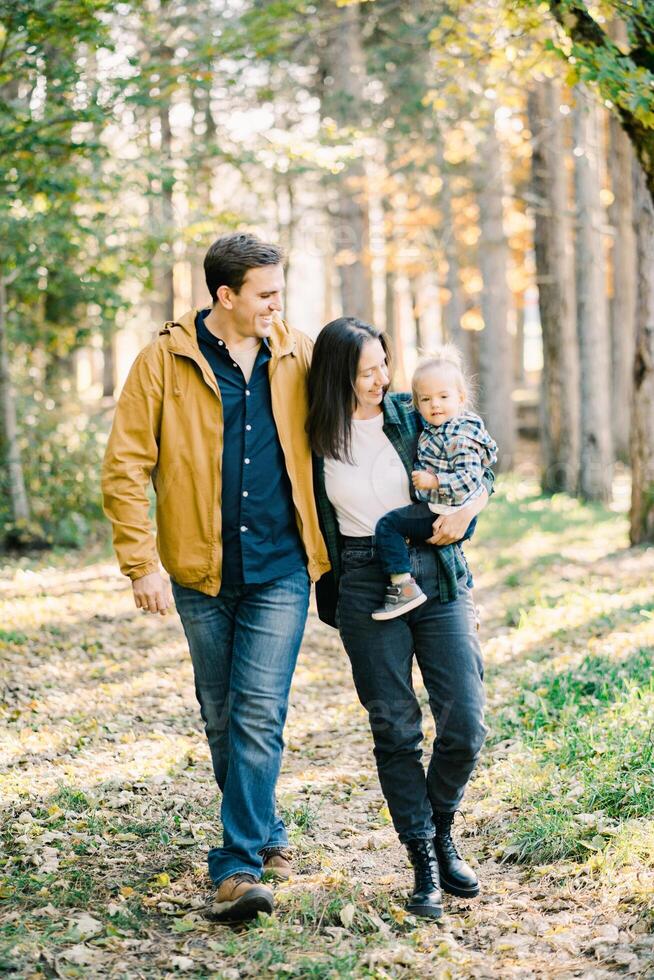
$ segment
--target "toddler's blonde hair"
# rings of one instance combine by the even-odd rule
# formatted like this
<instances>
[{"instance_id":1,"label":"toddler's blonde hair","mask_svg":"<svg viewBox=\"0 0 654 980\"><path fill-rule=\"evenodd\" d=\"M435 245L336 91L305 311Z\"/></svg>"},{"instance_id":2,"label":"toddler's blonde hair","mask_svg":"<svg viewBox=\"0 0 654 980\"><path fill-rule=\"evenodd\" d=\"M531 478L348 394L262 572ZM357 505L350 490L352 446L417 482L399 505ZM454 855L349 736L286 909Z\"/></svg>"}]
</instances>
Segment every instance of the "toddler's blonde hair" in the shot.
<instances>
[{"instance_id":1,"label":"toddler's blonde hair","mask_svg":"<svg viewBox=\"0 0 654 980\"><path fill-rule=\"evenodd\" d=\"M446 366L453 369L457 385L462 393L464 400L464 408L469 409L471 405L471 383L464 371L462 352L454 344L446 343L427 353L420 359L412 377L412 393L414 406L418 410L418 402L417 383L424 375L435 368Z\"/></svg>"}]
</instances>

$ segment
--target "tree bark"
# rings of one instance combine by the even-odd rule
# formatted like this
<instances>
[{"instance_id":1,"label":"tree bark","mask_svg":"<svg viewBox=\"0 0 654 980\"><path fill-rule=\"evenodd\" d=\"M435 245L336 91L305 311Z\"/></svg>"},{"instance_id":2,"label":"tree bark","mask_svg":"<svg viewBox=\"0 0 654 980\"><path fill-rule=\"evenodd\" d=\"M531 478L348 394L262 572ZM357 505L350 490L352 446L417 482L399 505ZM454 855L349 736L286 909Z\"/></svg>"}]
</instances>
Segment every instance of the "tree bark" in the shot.
<instances>
[{"instance_id":1,"label":"tree bark","mask_svg":"<svg viewBox=\"0 0 654 980\"><path fill-rule=\"evenodd\" d=\"M615 452L617 458L627 462L629 456L630 420L633 391L633 370L635 338L636 296L636 247L633 220L633 183L632 179L633 153L628 139L616 118L612 116L609 121L610 144L609 163L614 200L609 212L609 217L614 229L612 256L612 273L613 293L610 303L612 379L612 415Z\"/></svg>"},{"instance_id":2,"label":"tree bark","mask_svg":"<svg viewBox=\"0 0 654 980\"><path fill-rule=\"evenodd\" d=\"M632 411L631 455L632 477L632 490L630 524L630 539L632 544L647 542L654 543L654 206L648 191L645 177L638 163L634 161L634 179L637 244L637 304L634 373L634 394Z\"/></svg>"},{"instance_id":3,"label":"tree bark","mask_svg":"<svg viewBox=\"0 0 654 980\"><path fill-rule=\"evenodd\" d=\"M442 323L448 341L456 345L461 350L467 370L471 371L472 363L470 332L462 329L462 319L465 312L465 305L460 277L460 264L454 226L453 204L451 188L451 179L442 150L442 144L439 144L437 155L439 169L442 182L439 199L441 215L441 240L447 266L447 270L444 284L449 296L448 300L442 307Z\"/></svg>"},{"instance_id":4,"label":"tree bark","mask_svg":"<svg viewBox=\"0 0 654 980\"><path fill-rule=\"evenodd\" d=\"M172 146L172 134L170 122L170 105L168 99L162 99L159 110L159 117L161 140L161 195L160 199L161 215L161 224L160 231L164 239L165 250L160 248L156 265L155 286L158 304L163 315L159 318L163 320L174 318L174 215L173 202L174 176Z\"/></svg>"},{"instance_id":5,"label":"tree bark","mask_svg":"<svg viewBox=\"0 0 654 980\"><path fill-rule=\"evenodd\" d=\"M600 157L597 107L585 91L577 86L575 90L576 106L574 112L576 216L576 274L577 320L580 356L581 434L580 465L580 495L588 500L608 501L611 495L613 457L612 452L608 316L604 251L602 236L604 217L601 204Z\"/></svg>"},{"instance_id":6,"label":"tree bark","mask_svg":"<svg viewBox=\"0 0 654 980\"><path fill-rule=\"evenodd\" d=\"M369 219L365 183L365 170L363 158L359 157L349 163L338 176L330 209L335 247L335 261L339 272L343 314L356 316L367 322L372 320L372 288L369 249ZM333 118L342 128L357 126L362 118L363 101L364 61L361 38L358 3L341 7L330 1L329 5L330 27L322 56L324 70L332 85L322 88L322 115Z\"/></svg>"},{"instance_id":7,"label":"tree bark","mask_svg":"<svg viewBox=\"0 0 654 980\"><path fill-rule=\"evenodd\" d=\"M482 412L488 427L499 446L498 470L506 470L513 465L515 449L515 410L512 398L513 384L513 362L510 337L508 331L508 318L510 298L507 280L508 248L503 222L503 184L500 148L495 129L494 118L488 123L480 153L477 195L480 217L479 263L483 281L482 308L484 327L479 336L479 359Z\"/></svg>"},{"instance_id":8,"label":"tree bark","mask_svg":"<svg viewBox=\"0 0 654 980\"><path fill-rule=\"evenodd\" d=\"M112 332L106 326L102 333L102 393L104 398L113 398L116 384L115 357L114 337Z\"/></svg>"},{"instance_id":9,"label":"tree bark","mask_svg":"<svg viewBox=\"0 0 654 980\"><path fill-rule=\"evenodd\" d=\"M541 382L541 432L542 454L541 487L546 494L564 491L576 493L578 489L580 437L579 365L574 288L574 265L568 216L569 206L566 172L563 123L560 111L560 87L549 81L540 84L530 93L528 101L529 122L533 140L531 181L534 198L534 241L543 349L543 368Z\"/></svg>"},{"instance_id":10,"label":"tree bark","mask_svg":"<svg viewBox=\"0 0 654 980\"><path fill-rule=\"evenodd\" d=\"M30 519L30 509L23 472L18 437L16 406L10 379L9 354L7 331L7 306L6 295L7 279L0 276L0 404L2 435L8 478L8 487L13 521L27 523Z\"/></svg>"}]
</instances>

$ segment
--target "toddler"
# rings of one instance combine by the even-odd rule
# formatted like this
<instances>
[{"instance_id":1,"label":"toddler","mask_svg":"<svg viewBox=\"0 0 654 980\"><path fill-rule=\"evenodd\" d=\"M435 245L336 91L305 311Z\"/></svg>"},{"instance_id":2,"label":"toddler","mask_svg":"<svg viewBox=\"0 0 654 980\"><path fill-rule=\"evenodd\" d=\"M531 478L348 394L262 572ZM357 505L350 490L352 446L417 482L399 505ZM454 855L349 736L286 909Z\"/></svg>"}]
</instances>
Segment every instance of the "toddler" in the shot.
<instances>
[{"instance_id":1,"label":"toddler","mask_svg":"<svg viewBox=\"0 0 654 980\"><path fill-rule=\"evenodd\" d=\"M426 601L427 597L411 576L407 539L423 541L432 536L434 515L450 513L473 500L483 492L483 470L490 467L497 461L497 446L488 433L481 418L466 409L469 398L459 351L451 345L445 345L440 351L420 362L412 379L413 402L425 422L419 438L412 480L418 502L389 512L378 521L375 530L375 542L380 563L390 578L383 605L372 613L372 619L387 620L402 615Z\"/></svg>"}]
</instances>

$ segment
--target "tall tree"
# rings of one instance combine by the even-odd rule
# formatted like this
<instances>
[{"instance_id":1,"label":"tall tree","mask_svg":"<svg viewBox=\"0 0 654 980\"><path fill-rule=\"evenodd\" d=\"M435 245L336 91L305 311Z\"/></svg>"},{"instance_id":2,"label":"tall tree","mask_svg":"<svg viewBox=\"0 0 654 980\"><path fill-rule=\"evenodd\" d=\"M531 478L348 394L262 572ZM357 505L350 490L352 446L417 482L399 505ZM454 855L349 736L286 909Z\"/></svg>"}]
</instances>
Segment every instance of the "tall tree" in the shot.
<instances>
[{"instance_id":1,"label":"tall tree","mask_svg":"<svg viewBox=\"0 0 654 980\"><path fill-rule=\"evenodd\" d=\"M609 173L614 200L609 210L609 218L613 227L613 244L611 252L612 282L612 294L610 304L612 388L612 419L615 453L617 458L627 462L629 454L636 316L636 247L634 229L633 196L633 152L627 137L615 116L611 116L609 123Z\"/></svg>"},{"instance_id":2,"label":"tall tree","mask_svg":"<svg viewBox=\"0 0 654 980\"><path fill-rule=\"evenodd\" d=\"M635 166L635 209L639 217L637 225L638 279L637 320L634 374L634 396L632 413L631 462L632 470L632 495L630 521L630 537L632 544L647 542L654 543L654 205L648 191L645 179L640 167Z\"/></svg>"},{"instance_id":3,"label":"tall tree","mask_svg":"<svg viewBox=\"0 0 654 980\"><path fill-rule=\"evenodd\" d=\"M543 347L542 396L541 401L542 487L545 492L577 491L579 470L579 434L580 418L579 367L574 290L574 268L570 223L568 219L569 207L560 85L551 80L542 80L531 89L528 102L529 122L532 135L532 189L534 201L534 241Z\"/></svg>"},{"instance_id":4,"label":"tall tree","mask_svg":"<svg viewBox=\"0 0 654 980\"><path fill-rule=\"evenodd\" d=\"M25 525L29 523L31 512L23 472L18 434L15 399L11 384L7 318L7 286L16 278L16 274L5 276L0 269L0 443L6 463L7 477L7 488L10 504L13 526Z\"/></svg>"},{"instance_id":5,"label":"tall tree","mask_svg":"<svg viewBox=\"0 0 654 980\"><path fill-rule=\"evenodd\" d=\"M576 103L574 110L576 216L576 277L577 323L580 353L581 407L580 492L585 499L604 501L610 499L612 484L612 450L608 319L604 249L602 237L604 220L601 203L600 148L598 125L598 108L585 91L578 86L575 91Z\"/></svg>"},{"instance_id":6,"label":"tall tree","mask_svg":"<svg viewBox=\"0 0 654 980\"><path fill-rule=\"evenodd\" d=\"M483 281L482 310L484 325L479 338L479 361L482 407L489 428L500 446L499 469L507 469L513 465L515 449L515 406L512 398L513 384L513 360L508 325L510 294L507 280L508 262L508 246L504 228L503 179L500 148L496 132L493 113L485 123L484 139L480 148L477 190L481 234L478 247L479 263Z\"/></svg>"},{"instance_id":7,"label":"tall tree","mask_svg":"<svg viewBox=\"0 0 654 980\"><path fill-rule=\"evenodd\" d=\"M346 314L358 316L368 322L372 319L372 290L369 249L369 220L365 168L361 148L354 143L352 156L345 165L334 188L330 209L334 226L333 235L336 248L336 261L339 271L343 309ZM330 0L322 9L328 20L322 56L324 74L323 79L322 108L323 116L334 120L343 134L350 133L350 140L363 122L363 91L365 68L361 37L359 3L342 6L335 0Z\"/></svg>"}]
</instances>

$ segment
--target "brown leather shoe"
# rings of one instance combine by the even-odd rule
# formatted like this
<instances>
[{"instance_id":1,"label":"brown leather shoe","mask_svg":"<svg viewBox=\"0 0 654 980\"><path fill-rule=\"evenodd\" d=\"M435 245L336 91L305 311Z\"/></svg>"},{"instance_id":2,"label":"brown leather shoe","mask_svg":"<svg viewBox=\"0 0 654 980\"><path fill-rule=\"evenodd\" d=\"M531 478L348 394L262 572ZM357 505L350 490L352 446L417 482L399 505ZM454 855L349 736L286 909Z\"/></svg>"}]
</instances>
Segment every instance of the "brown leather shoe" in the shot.
<instances>
[{"instance_id":1,"label":"brown leather shoe","mask_svg":"<svg viewBox=\"0 0 654 980\"><path fill-rule=\"evenodd\" d=\"M291 854L290 850L281 846L264 848L261 852L263 860L263 868L266 878L278 880L287 880L292 876L293 872L291 861Z\"/></svg>"},{"instance_id":2,"label":"brown leather shoe","mask_svg":"<svg viewBox=\"0 0 654 980\"><path fill-rule=\"evenodd\" d=\"M272 890L258 882L254 876L246 873L238 873L222 881L217 890L215 903L209 911L206 916L210 921L230 923L240 922L255 918L259 912L272 913L274 901Z\"/></svg>"}]
</instances>

